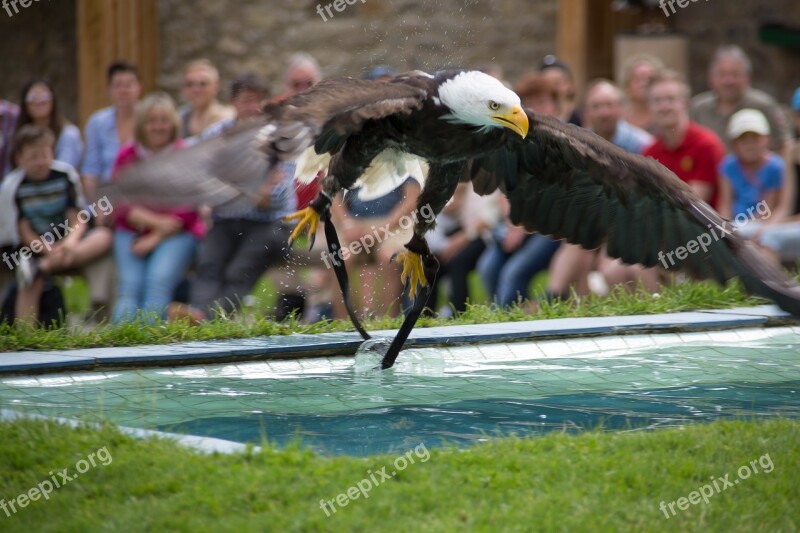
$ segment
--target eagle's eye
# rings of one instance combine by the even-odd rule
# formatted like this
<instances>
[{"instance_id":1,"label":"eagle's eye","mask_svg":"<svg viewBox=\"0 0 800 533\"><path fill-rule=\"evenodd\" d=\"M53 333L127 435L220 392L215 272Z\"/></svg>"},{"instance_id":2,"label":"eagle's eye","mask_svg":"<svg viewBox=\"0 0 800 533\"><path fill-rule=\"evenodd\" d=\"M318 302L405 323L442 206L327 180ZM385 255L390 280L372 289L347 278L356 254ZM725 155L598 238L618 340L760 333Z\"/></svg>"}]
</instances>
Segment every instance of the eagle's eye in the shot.
<instances>
[{"instance_id":1,"label":"eagle's eye","mask_svg":"<svg viewBox=\"0 0 800 533\"><path fill-rule=\"evenodd\" d=\"M501 106L500 104L494 101L489 101L488 105L489 109L493 111L497 111Z\"/></svg>"}]
</instances>

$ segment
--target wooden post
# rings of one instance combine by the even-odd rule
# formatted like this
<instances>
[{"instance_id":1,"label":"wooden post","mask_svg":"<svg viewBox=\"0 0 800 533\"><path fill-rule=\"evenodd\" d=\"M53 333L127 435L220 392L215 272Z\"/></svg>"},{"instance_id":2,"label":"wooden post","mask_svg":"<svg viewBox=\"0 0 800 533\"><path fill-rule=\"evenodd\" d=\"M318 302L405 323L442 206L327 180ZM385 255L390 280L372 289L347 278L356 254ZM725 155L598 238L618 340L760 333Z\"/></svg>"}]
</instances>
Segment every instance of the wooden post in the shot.
<instances>
[{"instance_id":1,"label":"wooden post","mask_svg":"<svg viewBox=\"0 0 800 533\"><path fill-rule=\"evenodd\" d=\"M109 105L106 77L107 66L113 61L122 59L135 63L139 69L144 91L149 92L157 87L158 65L158 21L157 0L78 0L77 7L78 62L78 81L80 124L85 125L89 115L98 109Z\"/></svg>"},{"instance_id":2,"label":"wooden post","mask_svg":"<svg viewBox=\"0 0 800 533\"><path fill-rule=\"evenodd\" d=\"M590 0L559 0L557 16L557 57L566 63L572 68L576 86L580 90L587 81L587 71L590 36Z\"/></svg>"},{"instance_id":3,"label":"wooden post","mask_svg":"<svg viewBox=\"0 0 800 533\"><path fill-rule=\"evenodd\" d=\"M613 0L559 0L557 22L557 55L573 68L576 85L579 91L591 79L599 77L614 78L615 71L614 58L614 43L618 34L633 32L644 19L644 14L636 11L616 11L612 8Z\"/></svg>"}]
</instances>

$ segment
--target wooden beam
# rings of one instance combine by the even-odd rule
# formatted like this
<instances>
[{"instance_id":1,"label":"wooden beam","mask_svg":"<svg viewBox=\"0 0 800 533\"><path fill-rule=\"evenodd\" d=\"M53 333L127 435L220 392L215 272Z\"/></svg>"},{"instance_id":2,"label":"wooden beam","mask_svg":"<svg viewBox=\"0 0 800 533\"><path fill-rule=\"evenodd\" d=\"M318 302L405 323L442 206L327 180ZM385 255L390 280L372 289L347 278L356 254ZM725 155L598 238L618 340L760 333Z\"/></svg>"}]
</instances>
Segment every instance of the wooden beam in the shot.
<instances>
[{"instance_id":1,"label":"wooden beam","mask_svg":"<svg viewBox=\"0 0 800 533\"><path fill-rule=\"evenodd\" d=\"M587 80L587 68L589 61L590 23L589 17L590 13L590 0L559 0L557 15L557 56L572 68L575 79L576 87L582 88Z\"/></svg>"},{"instance_id":2,"label":"wooden beam","mask_svg":"<svg viewBox=\"0 0 800 533\"><path fill-rule=\"evenodd\" d=\"M612 5L614 0L559 0L557 22L557 52L559 57L573 68L576 85L579 91L590 80L598 77L615 78L615 41L620 34L635 33L638 26L647 20L647 13L640 10L615 10Z\"/></svg>"},{"instance_id":3,"label":"wooden beam","mask_svg":"<svg viewBox=\"0 0 800 533\"><path fill-rule=\"evenodd\" d=\"M158 21L157 0L77 0L78 68L78 83L80 123L84 125L90 114L103 107L109 105L105 70L112 61L124 59L138 65L145 93L157 88L158 64Z\"/></svg>"}]
</instances>

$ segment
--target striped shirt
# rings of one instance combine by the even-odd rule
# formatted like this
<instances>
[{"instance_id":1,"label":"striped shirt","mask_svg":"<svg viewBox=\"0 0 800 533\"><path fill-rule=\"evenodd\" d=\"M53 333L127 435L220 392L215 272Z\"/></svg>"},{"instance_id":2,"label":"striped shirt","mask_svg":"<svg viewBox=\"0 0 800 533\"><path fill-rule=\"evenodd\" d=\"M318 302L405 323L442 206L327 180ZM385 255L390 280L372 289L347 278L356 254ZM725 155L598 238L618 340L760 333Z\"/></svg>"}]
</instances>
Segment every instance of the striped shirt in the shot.
<instances>
[{"instance_id":1,"label":"striped shirt","mask_svg":"<svg viewBox=\"0 0 800 533\"><path fill-rule=\"evenodd\" d=\"M68 216L68 208L78 209L78 192L74 184L69 178L67 173L57 170L51 170L49 175L44 181L33 181L26 177L17 189L15 200L18 213L18 220L27 219L34 232L40 235L50 232L66 221Z\"/></svg>"}]
</instances>

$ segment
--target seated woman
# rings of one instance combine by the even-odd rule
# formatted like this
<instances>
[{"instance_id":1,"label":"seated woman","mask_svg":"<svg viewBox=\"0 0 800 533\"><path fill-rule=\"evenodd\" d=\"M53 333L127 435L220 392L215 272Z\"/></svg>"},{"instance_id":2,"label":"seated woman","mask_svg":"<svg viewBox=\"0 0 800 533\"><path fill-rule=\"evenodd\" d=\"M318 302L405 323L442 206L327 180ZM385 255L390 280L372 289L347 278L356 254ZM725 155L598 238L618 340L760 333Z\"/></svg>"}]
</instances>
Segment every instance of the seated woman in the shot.
<instances>
[{"instance_id":1,"label":"seated woman","mask_svg":"<svg viewBox=\"0 0 800 533\"><path fill-rule=\"evenodd\" d=\"M66 163L77 169L82 159L84 145L78 127L68 122L60 112L56 94L51 84L44 79L39 78L30 81L22 88L20 113L17 128L30 124L50 129L55 135L56 139L54 156L56 160Z\"/></svg>"},{"instance_id":2,"label":"seated woman","mask_svg":"<svg viewBox=\"0 0 800 533\"><path fill-rule=\"evenodd\" d=\"M195 206L167 209L138 204L117 207L114 212L114 254L118 271L118 299L113 315L113 322L134 320L139 312L152 321L156 316L164 318L175 288L194 259L199 240L204 236L204 227ZM134 142L120 149L111 179L120 179L120 171L127 166L148 158L162 151L179 149L184 145L179 139L179 118L171 97L163 93L155 93L137 104L135 115Z\"/></svg>"}]
</instances>

